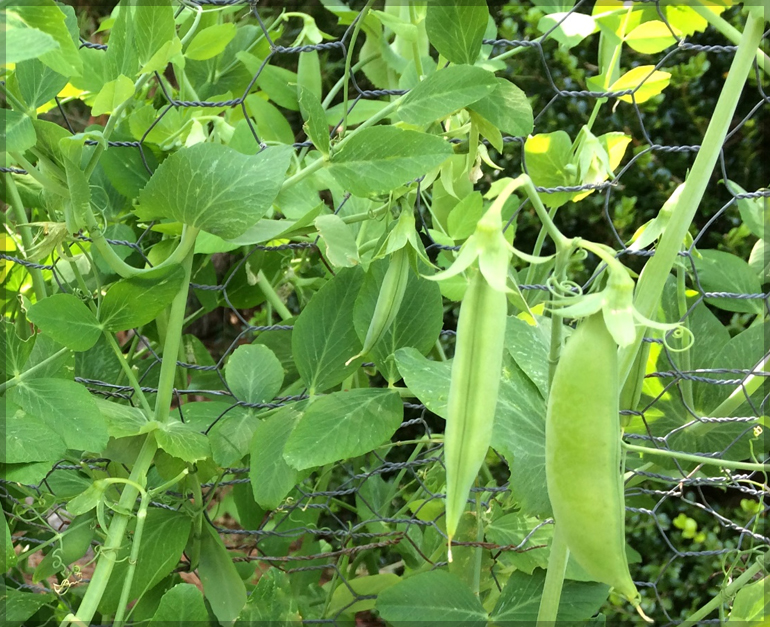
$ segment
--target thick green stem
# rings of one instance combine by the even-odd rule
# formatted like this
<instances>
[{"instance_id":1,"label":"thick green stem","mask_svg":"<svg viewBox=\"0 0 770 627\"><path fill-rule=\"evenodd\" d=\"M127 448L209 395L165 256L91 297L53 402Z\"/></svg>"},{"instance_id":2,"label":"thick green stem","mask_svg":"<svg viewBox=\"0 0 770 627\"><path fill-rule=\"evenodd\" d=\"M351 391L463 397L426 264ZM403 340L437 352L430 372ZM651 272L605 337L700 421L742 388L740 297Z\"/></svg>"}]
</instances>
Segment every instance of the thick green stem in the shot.
<instances>
[{"instance_id":1,"label":"thick green stem","mask_svg":"<svg viewBox=\"0 0 770 627\"><path fill-rule=\"evenodd\" d=\"M537 627L553 627L557 618L561 593L569 555L569 550L559 530L558 524L555 525L545 582L537 619Z\"/></svg>"},{"instance_id":2,"label":"thick green stem","mask_svg":"<svg viewBox=\"0 0 770 627\"><path fill-rule=\"evenodd\" d=\"M764 553L757 558L758 559L738 577L725 587L709 602L700 609L688 617L686 621L680 623L679 627L694 627L722 605L732 599L738 591L746 585L759 573L767 569L768 561L768 553Z\"/></svg>"},{"instance_id":3,"label":"thick green stem","mask_svg":"<svg viewBox=\"0 0 770 627\"><path fill-rule=\"evenodd\" d=\"M713 457L708 457L682 452L656 448L652 447L633 445L623 442L622 447L627 451L661 456L702 464L719 466L719 467L738 470L747 470L753 472L761 472L766 473L770 472L770 464L763 464L725 460Z\"/></svg>"},{"instance_id":4,"label":"thick green stem","mask_svg":"<svg viewBox=\"0 0 770 627\"><path fill-rule=\"evenodd\" d=\"M644 317L653 318L661 298L664 286L711 177L763 34L763 22L750 13L742 38L713 114L702 144L670 220L656 248L654 256L650 259L638 283L635 301L636 310ZM646 328L638 327L636 341L619 352L621 386L628 376Z\"/></svg>"},{"instance_id":5,"label":"thick green stem","mask_svg":"<svg viewBox=\"0 0 770 627\"><path fill-rule=\"evenodd\" d=\"M70 351L70 349L65 347L53 354L34 366L8 380L0 385L0 394L4 394L7 390L12 388L21 383L28 378L34 375L39 371L47 367L50 363L55 361Z\"/></svg>"},{"instance_id":6,"label":"thick green stem","mask_svg":"<svg viewBox=\"0 0 770 627\"><path fill-rule=\"evenodd\" d=\"M282 320L288 320L294 316L286 306L274 289L261 269L258 273L258 284L263 293L264 293L267 300L273 307Z\"/></svg>"},{"instance_id":7,"label":"thick green stem","mask_svg":"<svg viewBox=\"0 0 770 627\"><path fill-rule=\"evenodd\" d=\"M87 625L91 622L97 610L113 570L131 515L120 511L132 511L139 492L134 486L128 483L123 490L118 505L118 510L114 515L95 569L82 601L74 618L68 617L61 625L78 621ZM154 436L151 432L145 440L130 475L130 481L141 486L146 484L147 473L152 463L157 447Z\"/></svg>"},{"instance_id":8,"label":"thick green stem","mask_svg":"<svg viewBox=\"0 0 770 627\"><path fill-rule=\"evenodd\" d=\"M10 173L6 173L6 184L16 222L18 226L22 226L22 228L18 229L25 249L25 253L31 249L33 245L32 236L28 228L23 228L23 225L27 225L28 221L25 209L14 180ZM31 276L36 297L38 301L44 299L47 295L46 285L40 269L36 268L28 268L28 271Z\"/></svg>"},{"instance_id":9,"label":"thick green stem","mask_svg":"<svg viewBox=\"0 0 770 627\"><path fill-rule=\"evenodd\" d=\"M155 420L161 423L168 421L173 394L177 363L177 358L182 334L189 289L189 284L194 253L191 249L182 264L185 274L183 282L171 305L168 320L168 326L162 354L163 359L159 379L155 410Z\"/></svg>"}]
</instances>

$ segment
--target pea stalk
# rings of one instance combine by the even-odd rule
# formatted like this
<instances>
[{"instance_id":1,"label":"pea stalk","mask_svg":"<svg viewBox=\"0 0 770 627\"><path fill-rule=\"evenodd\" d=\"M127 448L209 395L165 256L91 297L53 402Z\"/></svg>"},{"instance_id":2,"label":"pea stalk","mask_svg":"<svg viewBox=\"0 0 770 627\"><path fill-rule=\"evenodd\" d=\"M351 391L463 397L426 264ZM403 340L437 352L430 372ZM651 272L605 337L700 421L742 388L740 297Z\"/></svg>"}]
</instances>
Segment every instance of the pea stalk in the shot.
<instances>
[{"instance_id":1,"label":"pea stalk","mask_svg":"<svg viewBox=\"0 0 770 627\"><path fill-rule=\"evenodd\" d=\"M749 13L745 29L701 146L676 206L656 248L655 253L648 263L637 285L635 307L644 317L652 318L659 304L666 280L674 264L681 245L693 220L717 161L763 34L763 21ZM645 327L638 327L635 342L619 351L619 368L621 387L623 386L631 370L645 331Z\"/></svg>"}]
</instances>

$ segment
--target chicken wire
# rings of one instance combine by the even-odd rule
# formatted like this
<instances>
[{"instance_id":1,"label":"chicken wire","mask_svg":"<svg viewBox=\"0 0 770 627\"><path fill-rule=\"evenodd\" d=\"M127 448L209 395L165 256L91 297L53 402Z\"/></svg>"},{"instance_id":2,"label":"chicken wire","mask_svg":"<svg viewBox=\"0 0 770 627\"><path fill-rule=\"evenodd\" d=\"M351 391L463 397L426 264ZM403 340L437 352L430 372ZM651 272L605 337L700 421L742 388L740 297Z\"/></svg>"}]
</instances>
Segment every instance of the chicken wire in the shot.
<instances>
[{"instance_id":1,"label":"chicken wire","mask_svg":"<svg viewBox=\"0 0 770 627\"><path fill-rule=\"evenodd\" d=\"M275 566L289 573L312 572L317 582L334 577L352 593L352 603L371 598L359 595L350 584L350 573L339 565L375 559L376 567L392 571L405 553L434 567L446 566L445 562L432 563L414 540L413 529L432 527L441 533L437 519L420 514L432 501L441 501L443 494L431 488L425 474L442 462L442 442L430 440L438 422L422 404L405 402L405 419L388 450L371 452L356 468L349 461L338 464L328 485L318 490L314 475L299 484L295 496L273 512L266 512L260 525L252 530L213 521L214 510L205 516L237 554L234 560L255 562L255 566ZM627 489L627 497L646 496L656 504L650 508L628 506L629 534L639 525L652 522L670 554L655 576L643 575L636 564L631 571L646 598L657 598L655 619L673 622L659 588L668 570L707 560L770 544L764 529L766 486L753 474L725 469L717 476L701 476L675 465L667 475L632 468L634 486ZM178 367L189 373L218 373L222 386L215 389L174 389L176 401L184 416L184 399L196 397L225 400L233 406L268 409L302 400L306 395L273 399L271 403L249 404L231 395L221 370L235 348L266 333L290 333L292 324L254 325L251 316L231 304L228 292L232 279L253 254L291 255L319 253L316 243L296 242L276 246L255 245L228 270L230 276L215 285L192 283L191 289L218 292L225 304L216 311L229 317L238 334L220 353L214 366L179 360ZM147 169L145 138L171 109L189 107L241 107L257 142L265 147L247 112L245 100L266 64L310 51L324 51L344 61L354 24L334 41L288 48L274 41L256 3L251 3L245 18L261 26L272 50L241 97L221 102L175 100L157 75L157 84L168 103L139 141L109 142L110 149L138 150ZM699 145L666 145L656 142L648 128L648 120L634 100L638 128L632 134L647 146L628 161L613 179L599 184L537 189L549 193L595 190L604 196L602 218L614 234L619 258L650 256L650 251L628 249L613 222L611 206L623 184L639 174L635 165L649 153L697 153ZM593 100L634 94L632 89L614 93L561 88L553 76L554 48L544 43L547 33L535 40L494 39L484 41L498 52L517 49L540 59L550 98L535 116L535 130L540 133L558 130L542 126L546 111L566 99ZM741 389L748 377L767 377L764 359L750 369L712 369L682 370L666 344L669 368L646 376L660 381L663 392L640 411L623 413L647 417L664 393L677 395L685 382ZM762 190L732 195L694 238L691 249L679 253L691 269L698 298L688 309L685 319L705 298L761 300L768 313L768 293L708 292L701 285L694 261L696 243L724 224L724 216L741 198L768 198L769 192ZM725 548L717 550L684 550L665 512L673 500L677 512L705 514L722 532ZM671 441L700 422L733 423L747 433L757 428L754 417L709 418L688 407L692 420L662 437L630 433L625 438L631 442L639 440L664 449L677 450ZM42 532L56 533L70 520L63 503L55 504L36 521L27 520L24 504L9 494L5 480L0 485L0 496L16 506L9 515ZM537 541L538 530L553 521L545 520L514 544L464 542L465 546L480 546L487 552L493 580L505 553L537 551L545 546ZM755 63L756 88L746 88L742 99L756 102L747 116L733 124L718 163L722 178L729 179L725 156L730 140L750 120L759 120L769 102L760 72ZM736 46L717 44L702 45L679 40L677 45L661 54L654 69L661 69L691 54L733 56ZM724 516L707 491L713 488L761 503L755 514L740 522ZM383 479L393 479L398 486L410 485L423 504L411 512L398 494L388 516L375 497ZM210 504L220 501L231 488L249 483L248 468L229 468L217 483L203 484L204 497ZM144 393L158 392L148 383L161 362L149 341L134 333L142 358L136 360ZM134 389L118 382L75 377L95 395L131 403ZM31 263L18 255L1 254L10 272L21 267L50 271L61 292L73 291L58 271L58 258L50 264ZM351 71L349 78L354 91L350 111L361 101L403 94L403 90L363 89L361 75ZM481 505L487 509L509 497L516 476L493 487L473 488L486 495ZM146 254L153 241L151 226L136 241L108 240L112 245L129 247L149 264ZM431 239L427 229L429 219L420 205L418 192L418 213L426 249L447 249ZM518 148L525 171L524 137L503 137L514 157ZM236 0L185 1L179 11L187 6L247 4ZM175 510L182 495L172 493L151 505ZM758 405L746 394L754 416L766 414L767 392ZM272 539L288 550L270 556L262 547ZM335 624L346 608L334 615L304 622ZM444 329L441 343L451 349L454 330ZM51 470L78 472L81 467L62 462ZM84 460L93 468L107 469L108 459ZM20 588L51 591L47 587L19 581ZM74 132L64 105L56 102L66 125ZM522 290L548 290L545 284L520 285ZM302 524L309 510L320 514L312 524ZM728 450L699 452L703 455L720 458ZM82 40L82 46L104 50L107 46ZM39 537L20 537L17 542L40 543ZM62 602L69 604L67 590L57 587ZM313 146L308 140L295 143L297 150ZM586 11L587 2L578 2L573 11ZM19 168L2 168L2 172L26 173ZM654 1L662 21L667 22L659 3ZM47 491L45 480L33 488ZM88 584L83 576L71 584ZM718 41L720 35L708 30L707 34ZM766 446L757 454L766 458ZM335 209L339 212L349 195ZM765 358L770 354L765 340ZM299 550L304 545L315 550Z\"/></svg>"}]
</instances>

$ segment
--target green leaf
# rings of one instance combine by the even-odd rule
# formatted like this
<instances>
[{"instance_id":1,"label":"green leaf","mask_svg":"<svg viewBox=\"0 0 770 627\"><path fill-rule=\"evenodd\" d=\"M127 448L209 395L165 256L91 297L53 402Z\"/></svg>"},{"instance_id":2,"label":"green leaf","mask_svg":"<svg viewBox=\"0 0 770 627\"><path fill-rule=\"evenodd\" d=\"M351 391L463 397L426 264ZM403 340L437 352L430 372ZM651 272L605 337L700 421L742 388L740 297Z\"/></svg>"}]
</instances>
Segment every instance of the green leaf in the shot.
<instances>
[{"instance_id":1,"label":"green leaf","mask_svg":"<svg viewBox=\"0 0 770 627\"><path fill-rule=\"evenodd\" d=\"M475 232L477 224L483 213L483 198L480 192L474 191L463 199L453 208L449 214L447 222L448 232L451 237L456 240L462 240L466 239Z\"/></svg>"},{"instance_id":2,"label":"green leaf","mask_svg":"<svg viewBox=\"0 0 770 627\"><path fill-rule=\"evenodd\" d=\"M139 66L139 59L136 54L135 33L136 22L135 18L136 10L135 3L128 0L121 0L116 18L110 29L109 45L105 54L104 64L105 68L105 80L113 80L122 74L131 78L135 77Z\"/></svg>"},{"instance_id":3,"label":"green leaf","mask_svg":"<svg viewBox=\"0 0 770 627\"><path fill-rule=\"evenodd\" d=\"M761 239L757 241L752 249L749 260L749 265L756 274L762 283L766 283L770 278L770 240Z\"/></svg>"},{"instance_id":4,"label":"green leaf","mask_svg":"<svg viewBox=\"0 0 770 627\"><path fill-rule=\"evenodd\" d=\"M294 428L302 416L302 410L296 403L282 408L258 423L251 441L250 456L250 481L255 501L262 507L269 510L277 509L297 482L298 472L286 463L283 457L284 447Z\"/></svg>"},{"instance_id":5,"label":"green leaf","mask_svg":"<svg viewBox=\"0 0 770 627\"><path fill-rule=\"evenodd\" d=\"M377 599L376 606L381 617L394 627L406 627L415 624L415 617L434 625L455 624L467 627L486 627L488 615L475 594L456 576L444 571L435 570L412 576L380 593Z\"/></svg>"},{"instance_id":6,"label":"green leaf","mask_svg":"<svg viewBox=\"0 0 770 627\"><path fill-rule=\"evenodd\" d=\"M309 89L303 87L299 87L299 95L298 102L302 116L305 122L303 127L308 137L319 151L325 156L329 156L330 148L329 128L326 119L326 114L319 97Z\"/></svg>"},{"instance_id":7,"label":"green leaf","mask_svg":"<svg viewBox=\"0 0 770 627\"><path fill-rule=\"evenodd\" d=\"M86 351L95 345L101 335L101 327L95 316L81 300L70 294L55 294L34 304L28 311L28 317L31 322L54 339L75 351Z\"/></svg>"},{"instance_id":8,"label":"green leaf","mask_svg":"<svg viewBox=\"0 0 770 627\"><path fill-rule=\"evenodd\" d=\"M7 152L24 152L36 144L36 136L35 129L30 118L26 114L8 109L2 109L2 118L0 121L2 128L0 131L0 142L2 142L3 150Z\"/></svg>"},{"instance_id":9,"label":"green leaf","mask_svg":"<svg viewBox=\"0 0 770 627\"><path fill-rule=\"evenodd\" d=\"M185 274L180 265L145 273L140 276L121 280L110 287L102 302L99 312L99 319L103 327L109 331L115 332L145 325L155 319L172 301L183 285Z\"/></svg>"},{"instance_id":10,"label":"green leaf","mask_svg":"<svg viewBox=\"0 0 770 627\"><path fill-rule=\"evenodd\" d=\"M94 401L86 388L79 384L63 379L43 378L23 381L9 392L9 398L28 413L40 417L47 424L50 431L59 435L70 449L97 452L101 452L108 442L108 432Z\"/></svg>"},{"instance_id":11,"label":"green leaf","mask_svg":"<svg viewBox=\"0 0 770 627\"><path fill-rule=\"evenodd\" d=\"M53 594L28 593L17 590L4 585L0 590L0 622L7 625L24 625L28 619L32 617L40 608L49 603L55 598Z\"/></svg>"},{"instance_id":12,"label":"green leaf","mask_svg":"<svg viewBox=\"0 0 770 627\"><path fill-rule=\"evenodd\" d=\"M306 409L300 421L289 437L284 450L284 457L289 464L299 470L320 466L367 453L390 438L400 426L403 419L403 406L398 393L392 390L359 388L316 398Z\"/></svg>"},{"instance_id":13,"label":"green leaf","mask_svg":"<svg viewBox=\"0 0 770 627\"><path fill-rule=\"evenodd\" d=\"M315 220L315 225L326 246L326 256L331 264L336 267L353 267L360 263L354 231L338 216L333 214L319 216Z\"/></svg>"},{"instance_id":14,"label":"green leaf","mask_svg":"<svg viewBox=\"0 0 770 627\"><path fill-rule=\"evenodd\" d=\"M139 64L144 65L165 45L170 43L176 32L174 20L174 11L169 0L143 0L137 3L134 16L135 42Z\"/></svg>"},{"instance_id":15,"label":"green leaf","mask_svg":"<svg viewBox=\"0 0 770 627\"><path fill-rule=\"evenodd\" d=\"M651 20L641 24L632 30L625 38L625 42L633 49L644 54L657 54L668 48L676 43L676 39L672 33L670 27L665 23L659 20Z\"/></svg>"},{"instance_id":16,"label":"green leaf","mask_svg":"<svg viewBox=\"0 0 770 627\"><path fill-rule=\"evenodd\" d=\"M430 42L442 56L452 63L464 64L474 64L479 54L489 18L486 0L468 0L461 2L446 2L442 0L429 0L428 4L425 28Z\"/></svg>"},{"instance_id":17,"label":"green leaf","mask_svg":"<svg viewBox=\"0 0 770 627\"><path fill-rule=\"evenodd\" d=\"M419 351L413 348L407 347L395 351L395 358L398 369L407 386L426 407L430 411L438 416L445 418L447 414L449 383L451 376L451 361L434 362L428 359Z\"/></svg>"},{"instance_id":18,"label":"green leaf","mask_svg":"<svg viewBox=\"0 0 770 627\"><path fill-rule=\"evenodd\" d=\"M184 423L172 420L160 425L155 432L157 441L160 448L170 455L189 463L194 463L212 456L208 438L193 427Z\"/></svg>"},{"instance_id":19,"label":"green leaf","mask_svg":"<svg viewBox=\"0 0 770 627\"><path fill-rule=\"evenodd\" d=\"M97 95L93 103L91 112L92 116L99 116L106 113L110 113L133 96L135 91L133 80L123 75L119 75L116 79L105 84Z\"/></svg>"},{"instance_id":20,"label":"green leaf","mask_svg":"<svg viewBox=\"0 0 770 627\"><path fill-rule=\"evenodd\" d=\"M362 346L354 328L353 317L353 307L364 278L364 271L359 267L342 269L317 292L296 320L292 334L292 349L297 368L311 395L321 393L338 384L360 367L361 360L357 360L345 367L346 360L360 351Z\"/></svg>"},{"instance_id":21,"label":"green leaf","mask_svg":"<svg viewBox=\"0 0 770 627\"><path fill-rule=\"evenodd\" d=\"M671 74L663 71L655 70L655 66L650 65L636 67L622 75L617 81L610 86L609 91L621 91L629 89L634 89L633 100L631 95L619 96L618 99L624 102L640 104L661 93L668 85L671 78Z\"/></svg>"},{"instance_id":22,"label":"green leaf","mask_svg":"<svg viewBox=\"0 0 770 627\"><path fill-rule=\"evenodd\" d=\"M575 172L570 171L571 161L572 141L567 133L563 131L557 131L552 133L538 134L527 138L525 145L525 158L528 173L537 187L550 187L576 185ZM539 193L540 198L546 206L553 208L561 206L571 199L574 194L561 192L551 194Z\"/></svg>"},{"instance_id":23,"label":"green leaf","mask_svg":"<svg viewBox=\"0 0 770 627\"><path fill-rule=\"evenodd\" d=\"M82 516L94 510L102 499L107 485L103 480L96 480L87 487L84 491L73 498L67 505L67 510L72 514L76 516Z\"/></svg>"},{"instance_id":24,"label":"green leaf","mask_svg":"<svg viewBox=\"0 0 770 627\"><path fill-rule=\"evenodd\" d=\"M35 335L23 341L17 336L15 326L4 317L0 321L0 371L7 378L19 375L23 370L35 343Z\"/></svg>"},{"instance_id":25,"label":"green leaf","mask_svg":"<svg viewBox=\"0 0 770 627\"><path fill-rule=\"evenodd\" d=\"M247 601L247 594L245 586L231 559L227 549L216 531L208 524L204 523L200 543L200 560L198 568L198 575L202 584L205 596L218 620L222 623L231 623L236 620Z\"/></svg>"},{"instance_id":26,"label":"green leaf","mask_svg":"<svg viewBox=\"0 0 770 627\"><path fill-rule=\"evenodd\" d=\"M752 582L740 589L736 595L727 625L729 627L736 627L746 624L743 622L752 622L756 621L758 627L762 621L766 619L768 606L768 589L770 586L770 577L765 576L762 580Z\"/></svg>"},{"instance_id":27,"label":"green leaf","mask_svg":"<svg viewBox=\"0 0 770 627\"><path fill-rule=\"evenodd\" d=\"M206 624L210 621L204 602L203 596L196 586L186 583L181 583L176 585L164 594L157 609L150 622L159 622L169 627L174 626L182 627L186 625L199 623Z\"/></svg>"},{"instance_id":28,"label":"green leaf","mask_svg":"<svg viewBox=\"0 0 770 627\"><path fill-rule=\"evenodd\" d=\"M195 35L185 51L185 57L192 60L201 61L210 59L222 53L227 46L234 38L236 34L236 27L234 23L225 23L211 26L202 30Z\"/></svg>"},{"instance_id":29,"label":"green leaf","mask_svg":"<svg viewBox=\"0 0 770 627\"><path fill-rule=\"evenodd\" d=\"M740 198L736 202L742 221L753 235L761 239L765 238L766 227L770 216L770 201L767 197L761 198ZM726 181L729 191L736 195L742 195L748 192L733 181Z\"/></svg>"},{"instance_id":30,"label":"green leaf","mask_svg":"<svg viewBox=\"0 0 770 627\"><path fill-rule=\"evenodd\" d=\"M276 568L271 568L260 576L256 586L235 623L234 627L251 627L255 625L262 625L287 626L301 622L301 617L298 611L296 597L292 590L289 575Z\"/></svg>"},{"instance_id":31,"label":"green leaf","mask_svg":"<svg viewBox=\"0 0 770 627\"><path fill-rule=\"evenodd\" d=\"M394 384L400 377L397 367L392 355L403 347L411 347L424 355L434 347L443 326L443 304L440 287L437 282L426 280L415 273L410 272L401 306L393 322L374 347L370 354L378 369L385 379ZM369 271L357 298L354 309L354 323L359 339L364 340L374 313L381 286L389 263L387 260L378 260L370 265Z\"/></svg>"},{"instance_id":32,"label":"green leaf","mask_svg":"<svg viewBox=\"0 0 770 627\"><path fill-rule=\"evenodd\" d=\"M538 317L538 326L533 326L524 320L514 316L509 316L507 321L505 344L508 351L521 369L536 386L543 398L547 398L549 386L548 360L550 341L550 318Z\"/></svg>"},{"instance_id":33,"label":"green leaf","mask_svg":"<svg viewBox=\"0 0 770 627\"><path fill-rule=\"evenodd\" d=\"M531 575L527 575L520 571L514 571L502 592L490 617L493 623L503 625L513 622L536 622L544 585L545 575L543 570L538 569ZM559 604L558 620L579 622L587 620L599 610L608 597L609 587L603 584L570 581L566 580L563 586Z\"/></svg>"},{"instance_id":34,"label":"green leaf","mask_svg":"<svg viewBox=\"0 0 770 627\"><path fill-rule=\"evenodd\" d=\"M373 597L401 582L401 577L392 573L383 573L369 576L358 577L345 583L338 584L333 593L326 615L331 618L335 618L340 614L345 617L352 616L358 612L369 611L375 608L376 598L365 599L360 597Z\"/></svg>"},{"instance_id":35,"label":"green leaf","mask_svg":"<svg viewBox=\"0 0 770 627\"><path fill-rule=\"evenodd\" d=\"M6 14L6 27L3 40L4 59L5 63L16 63L39 58L47 53L59 50L59 45L52 36L38 29L29 27L14 13L9 10Z\"/></svg>"},{"instance_id":36,"label":"green leaf","mask_svg":"<svg viewBox=\"0 0 770 627\"><path fill-rule=\"evenodd\" d=\"M291 159L292 149L288 146L267 148L255 156L243 155L222 144L202 143L175 152L162 163L140 194L140 208L144 219L148 216L167 218L193 226L227 239L238 237L263 217L278 194Z\"/></svg>"},{"instance_id":37,"label":"green leaf","mask_svg":"<svg viewBox=\"0 0 770 627\"><path fill-rule=\"evenodd\" d=\"M141 597L169 575L178 566L189 537L192 520L188 515L175 511L152 507L148 509L129 599L131 600ZM99 607L100 614L114 614L117 609L128 567L130 543L126 543L121 550ZM204 527L209 528L208 524L204 523Z\"/></svg>"},{"instance_id":38,"label":"green leaf","mask_svg":"<svg viewBox=\"0 0 770 627\"><path fill-rule=\"evenodd\" d=\"M40 461L54 461L59 459L65 454L67 446L63 439L58 433L51 431L46 421L42 418L27 412L8 399L3 399L2 408L2 423L4 427L4 437L5 445L0 451L0 462L6 464L26 463Z\"/></svg>"},{"instance_id":39,"label":"green leaf","mask_svg":"<svg viewBox=\"0 0 770 627\"><path fill-rule=\"evenodd\" d=\"M16 64L15 74L21 96L30 108L36 108L50 101L65 87L68 81L67 77L54 71L36 59L33 59Z\"/></svg>"},{"instance_id":40,"label":"green leaf","mask_svg":"<svg viewBox=\"0 0 770 627\"><path fill-rule=\"evenodd\" d=\"M20 2L13 7L13 11L30 27L42 31L51 37L58 44L56 49L51 49L47 43L39 40L35 43L43 43L45 52L36 52L33 58L39 58L41 62L60 74L67 76L80 75L84 66L78 53L78 49L66 25L66 17L62 9L51 0L38 0L34 2ZM10 49L6 43L6 50ZM10 62L5 58L6 63Z\"/></svg>"},{"instance_id":41,"label":"green leaf","mask_svg":"<svg viewBox=\"0 0 770 627\"><path fill-rule=\"evenodd\" d=\"M401 119L409 124L424 125L443 118L457 110L461 109L489 95L497 89L498 83L493 73L482 68L468 65L456 65L440 70L429 76L408 93L399 107L398 112Z\"/></svg>"},{"instance_id":42,"label":"green leaf","mask_svg":"<svg viewBox=\"0 0 770 627\"><path fill-rule=\"evenodd\" d=\"M113 438L129 437L143 433L147 430L149 423L148 419L141 409L95 397L93 399L98 407L102 417L106 423L109 435Z\"/></svg>"},{"instance_id":43,"label":"green leaf","mask_svg":"<svg viewBox=\"0 0 770 627\"><path fill-rule=\"evenodd\" d=\"M239 346L229 358L225 371L225 375L228 386L236 399L250 404L267 403L277 396L283 384L284 372L281 363L272 351L265 346L257 344Z\"/></svg>"},{"instance_id":44,"label":"green leaf","mask_svg":"<svg viewBox=\"0 0 770 627\"><path fill-rule=\"evenodd\" d=\"M365 129L351 136L342 148L331 157L330 172L342 187L358 196L380 193L386 193L425 174L443 163L453 152L449 143L437 136L409 130L404 130L391 126L379 126Z\"/></svg>"},{"instance_id":45,"label":"green leaf","mask_svg":"<svg viewBox=\"0 0 770 627\"><path fill-rule=\"evenodd\" d=\"M694 263L700 285L705 292L723 292L753 294L762 293L761 284L755 273L744 260L732 254L716 250L700 250L700 258L694 256ZM764 314L764 303L762 299L738 299L726 298L710 298L705 301L714 306L727 311L760 314Z\"/></svg>"},{"instance_id":46,"label":"green leaf","mask_svg":"<svg viewBox=\"0 0 770 627\"><path fill-rule=\"evenodd\" d=\"M513 136L526 137L531 133L534 127L532 108L524 92L506 78L496 78L497 88L482 99L469 105L468 109L477 113L497 127L501 131Z\"/></svg>"},{"instance_id":47,"label":"green leaf","mask_svg":"<svg viewBox=\"0 0 770 627\"><path fill-rule=\"evenodd\" d=\"M574 12L555 12L541 18L537 26L538 30L543 33L550 32L548 37L555 40L568 49L572 48L580 43L586 38L598 30L593 17L582 13Z\"/></svg>"},{"instance_id":48,"label":"green leaf","mask_svg":"<svg viewBox=\"0 0 770 627\"><path fill-rule=\"evenodd\" d=\"M203 431L213 424L208 434L213 459L220 467L231 467L236 465L248 454L251 438L260 421L253 410L248 409L221 402L199 403L202 410L209 409L203 425L196 423L196 428ZM189 412L185 411L185 420L189 425L190 421ZM204 413L202 411L198 418L203 418Z\"/></svg>"}]
</instances>

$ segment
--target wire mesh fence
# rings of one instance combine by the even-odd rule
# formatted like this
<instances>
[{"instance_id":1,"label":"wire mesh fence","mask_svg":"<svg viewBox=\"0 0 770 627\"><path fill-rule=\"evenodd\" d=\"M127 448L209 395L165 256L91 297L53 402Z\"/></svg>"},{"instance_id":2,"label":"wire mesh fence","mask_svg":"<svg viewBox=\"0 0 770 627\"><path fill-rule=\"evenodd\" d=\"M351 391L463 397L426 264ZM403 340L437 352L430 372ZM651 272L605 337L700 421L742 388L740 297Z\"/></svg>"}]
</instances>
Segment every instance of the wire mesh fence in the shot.
<instances>
[{"instance_id":1,"label":"wire mesh fence","mask_svg":"<svg viewBox=\"0 0 770 627\"><path fill-rule=\"evenodd\" d=\"M337 624L350 608L365 607L375 595L360 594L349 582L355 572L395 572L401 567L442 567L421 549L429 532L439 541L444 537L439 524L443 511L441 422L420 402L405 402L405 420L390 445L306 477L277 510L252 512L250 526L238 525L229 514L239 490L250 489L248 468L227 468L217 481L201 485L209 506L206 519L225 539L237 562L252 562L255 568L276 567L289 573L307 573L307 582L342 582L350 593L343 604L304 622ZM726 563L742 552L770 544L765 528L767 489L756 475L726 468L708 473L686 470L673 459L666 475L642 467L627 468L628 534L647 533L653 543L664 543L665 561L643 567L632 564L632 573L646 598L657 599L656 620L673 622L678 618L668 613L669 570L686 570L721 559ZM191 315L184 346L188 359L177 362L184 374L173 394L182 420L193 420L206 433L242 409L269 410L304 400L305 393L251 405L231 394L222 370L236 347L263 338L272 345L285 346L294 326L263 318L259 304L245 306L233 293L244 288L243 276L250 274L249 261L256 254L274 256L282 269L300 255L319 255L318 240L250 246L242 255L219 255L217 270L192 283L188 308ZM769 343L764 335L756 335L763 344L762 357L747 367L688 367L672 341L650 338L646 341L660 351L657 371L646 374L648 403L639 410L624 412L634 426L625 436L628 442L640 441L668 451L679 451L691 432L731 424L734 442L718 449L688 450L691 455L730 459L731 448L745 445L746 435L762 433L756 419L766 414ZM614 223L623 190L645 176L646 160L676 154L695 155L700 145L671 145L655 126L655 115L637 105L634 89L611 92L573 88L575 83L552 69L561 62L546 32L538 39L486 39L495 56L507 53L538 59L545 85L534 120L537 134L558 130L548 112L563 109L564 102L580 102L589 107L599 99L631 96L636 126L625 130L639 147L612 179L597 184L537 188L546 194L593 191L604 199L591 208L613 237L619 259L648 258L653 252L630 247ZM336 59L340 80L348 79L353 90L348 115L364 102L404 94L404 90L366 89L366 78L353 68L347 77L342 69L356 22L329 41L314 45L284 46L271 37L271 10L237 0L183 1L179 13L195 5L244 6L240 18L260 27L271 49L241 97L220 101L176 101L159 74L156 86L166 103L138 141L109 141L109 150L138 153L147 172L153 173L145 152L147 138L173 110L201 107L215 109L240 107L258 145L266 146L245 102L265 67L314 50ZM760 319L770 313L769 294L710 290L700 279L696 247L702 240L732 227L738 201L770 197L768 190L735 193L723 187L724 202L695 235L690 248L680 253L684 271L692 277L693 295L680 318L686 321L703 303L752 302ZM497 570L538 565L537 552L547 545L550 520L530 520L524 516L480 541L459 542L460 546L484 548L484 566L494 581ZM7 489L7 479L0 484L0 495L14 506L10 516L35 529L55 533L71 520L56 493L66 492L66 473L77 474L83 467L62 461L36 487L45 506L30 518L28 503L18 501ZM743 94L744 116L733 124L720 159L721 179L734 179L726 158L746 124L760 124L770 102L759 66L755 64L755 81ZM728 58L736 51L711 30L704 34L715 43L690 43L668 25L678 42L656 58L655 70L683 65L696 56ZM148 339L136 331L123 336L124 350L130 351L144 393L154 394L161 359ZM704 416L691 404L693 387L702 395L705 388L723 388L746 402L750 412L747 416ZM56 255L50 263L34 263L16 255L2 253L7 280L31 267L45 272L63 293L77 290ZM95 395L131 404L135 390L116 372L112 381L88 377L89 368L82 364L75 379ZM485 510L506 510L516 489L516 474L475 489ZM108 242L151 265L150 249L160 241L151 223L134 241L109 238ZM506 174L527 168L523 137L504 136ZM718 539L706 549L673 520L676 513L699 520L698 529L711 529ZM189 402L216 402L217 412L204 424L185 415ZM418 190L418 222L427 251L453 248L434 242L429 231L430 216L421 206ZM724 515L721 503L743 499L757 503L739 519ZM74 572L53 590L68 605L68 587L87 584L88 576ZM151 503L154 508L179 509L186 495L171 492ZM206 319L227 339L203 347L196 334L206 339ZM680 424L660 429L675 403L689 417ZM454 333L449 314L441 343L451 355ZM88 459L82 463L109 472L111 459ZM67 108L57 101L61 121L74 133ZM550 289L545 282L520 285L523 291ZM18 581L19 588L52 591L48 586ZM768 449L760 436L757 460L766 462ZM297 151L312 146L297 128ZM589 11L591 4L580 1L567 14ZM650 0L664 23L669 24L659 0ZM102 51L109 46L82 40L82 46ZM32 545L43 541L32 536L16 540ZM203 300L216 299L215 308L200 307ZM25 174L21 168L2 168L3 173ZM289 307L298 315L300 303L289 298ZM338 213L349 198L347 194L334 209ZM710 338L696 337L696 342L708 344ZM720 583L704 579L704 588ZM332 131L332 138L343 123L342 118ZM747 384L761 378L760 386ZM697 128L689 136L701 137Z\"/></svg>"}]
</instances>

